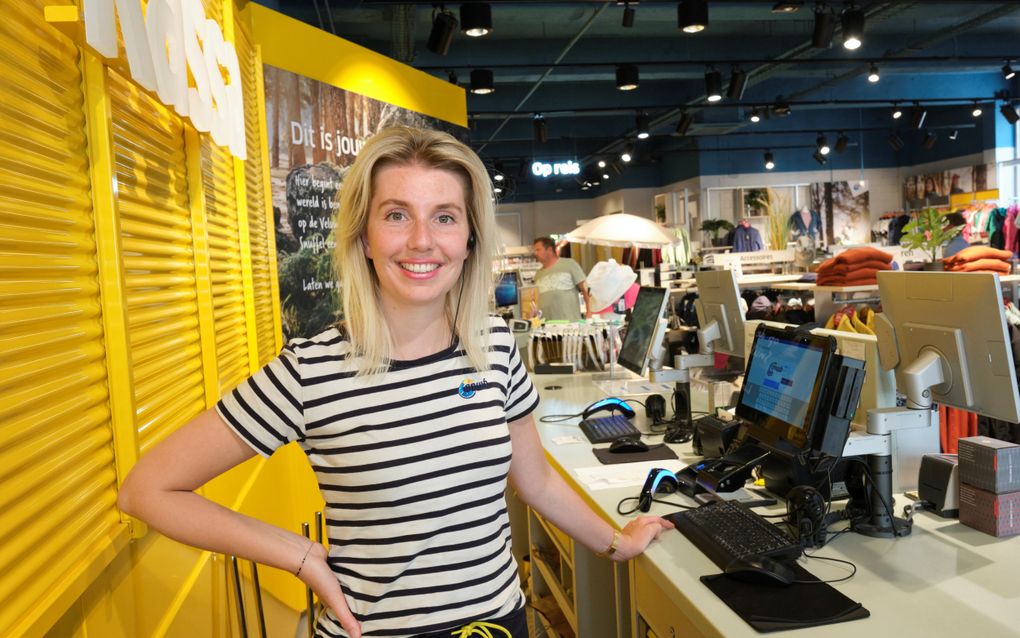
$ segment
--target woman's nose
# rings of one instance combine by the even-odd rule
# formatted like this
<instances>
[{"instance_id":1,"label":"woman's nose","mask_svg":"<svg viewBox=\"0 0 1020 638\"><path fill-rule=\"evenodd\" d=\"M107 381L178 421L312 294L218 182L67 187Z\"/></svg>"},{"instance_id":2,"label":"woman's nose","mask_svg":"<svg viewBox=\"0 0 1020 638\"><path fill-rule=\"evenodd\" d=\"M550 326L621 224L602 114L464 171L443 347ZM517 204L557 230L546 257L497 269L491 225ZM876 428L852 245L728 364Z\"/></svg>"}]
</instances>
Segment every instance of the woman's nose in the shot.
<instances>
[{"instance_id":1,"label":"woman's nose","mask_svg":"<svg viewBox=\"0 0 1020 638\"><path fill-rule=\"evenodd\" d=\"M430 248L433 240L431 230L425 222L415 222L412 227L408 242L409 247L420 250Z\"/></svg>"}]
</instances>

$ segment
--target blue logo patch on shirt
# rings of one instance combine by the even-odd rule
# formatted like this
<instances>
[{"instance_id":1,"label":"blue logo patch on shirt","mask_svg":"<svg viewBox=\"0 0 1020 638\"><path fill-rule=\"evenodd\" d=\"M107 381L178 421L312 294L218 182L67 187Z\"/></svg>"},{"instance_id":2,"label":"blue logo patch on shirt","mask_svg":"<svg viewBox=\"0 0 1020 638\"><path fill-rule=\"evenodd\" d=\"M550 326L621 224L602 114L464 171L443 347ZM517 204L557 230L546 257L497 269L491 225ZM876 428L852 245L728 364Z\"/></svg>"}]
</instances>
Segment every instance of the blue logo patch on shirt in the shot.
<instances>
[{"instance_id":1,"label":"blue logo patch on shirt","mask_svg":"<svg viewBox=\"0 0 1020 638\"><path fill-rule=\"evenodd\" d=\"M458 392L461 397L465 399L470 399L475 395L477 390L483 389L487 387L487 382L484 378L479 381L474 381L469 378L464 380L463 380L458 389Z\"/></svg>"}]
</instances>

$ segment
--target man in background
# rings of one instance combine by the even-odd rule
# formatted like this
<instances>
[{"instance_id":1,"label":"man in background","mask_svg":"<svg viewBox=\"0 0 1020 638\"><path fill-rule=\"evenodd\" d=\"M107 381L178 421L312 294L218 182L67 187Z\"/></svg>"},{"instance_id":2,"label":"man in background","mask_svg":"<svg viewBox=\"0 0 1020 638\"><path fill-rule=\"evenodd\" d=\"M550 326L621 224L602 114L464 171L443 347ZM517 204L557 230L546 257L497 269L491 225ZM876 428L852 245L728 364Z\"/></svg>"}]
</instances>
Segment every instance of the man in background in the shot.
<instances>
[{"instance_id":1,"label":"man in background","mask_svg":"<svg viewBox=\"0 0 1020 638\"><path fill-rule=\"evenodd\" d=\"M569 258L562 258L557 254L555 243L549 236L537 238L534 242L533 249L537 260L541 263L542 267L535 275L535 284L539 292L539 304L543 320L554 320L579 321L582 317L577 295L579 291L585 302L585 317L591 317L590 299L585 284L585 273L577 262Z\"/></svg>"}]
</instances>

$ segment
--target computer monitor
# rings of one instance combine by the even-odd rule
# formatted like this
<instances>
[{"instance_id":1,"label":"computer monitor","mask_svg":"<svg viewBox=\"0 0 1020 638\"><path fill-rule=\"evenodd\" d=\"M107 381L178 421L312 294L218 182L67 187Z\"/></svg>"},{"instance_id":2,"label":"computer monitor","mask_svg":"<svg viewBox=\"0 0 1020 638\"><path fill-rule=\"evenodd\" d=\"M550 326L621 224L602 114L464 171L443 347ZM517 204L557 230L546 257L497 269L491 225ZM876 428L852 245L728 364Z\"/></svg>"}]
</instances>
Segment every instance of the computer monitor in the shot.
<instances>
[{"instance_id":1,"label":"computer monitor","mask_svg":"<svg viewBox=\"0 0 1020 638\"><path fill-rule=\"evenodd\" d=\"M877 277L883 312L876 315L876 330L882 367L895 370L897 386L907 397L908 407L925 408L935 402L1011 422L1020 422L1020 398L1006 325L1000 279L993 273L931 272L879 272Z\"/></svg>"},{"instance_id":2,"label":"computer monitor","mask_svg":"<svg viewBox=\"0 0 1020 638\"><path fill-rule=\"evenodd\" d=\"M665 335L664 317L669 294L669 290L665 288L641 286L632 309L626 332L617 361L623 367L640 376L644 376L653 360L654 354Z\"/></svg>"},{"instance_id":3,"label":"computer monitor","mask_svg":"<svg viewBox=\"0 0 1020 638\"><path fill-rule=\"evenodd\" d=\"M703 351L714 351L737 357L744 357L744 327L745 317L740 305L740 297L735 275L732 270L717 270L695 272L698 295L695 306L699 324L699 340ZM718 336L711 338L718 329ZM706 343L705 339L711 339L711 344Z\"/></svg>"},{"instance_id":4,"label":"computer monitor","mask_svg":"<svg viewBox=\"0 0 1020 638\"><path fill-rule=\"evenodd\" d=\"M518 272L514 271L506 271L499 274L495 283L494 292L495 305L497 308L515 306L520 303L520 277Z\"/></svg>"},{"instance_id":5,"label":"computer monitor","mask_svg":"<svg viewBox=\"0 0 1020 638\"><path fill-rule=\"evenodd\" d=\"M736 413L747 425L747 434L766 449L787 457L794 457L814 449L838 457L841 453L849 427L849 422L838 444L827 442L824 431L829 415L821 400L827 385L832 380L836 350L835 340L830 337L805 332L760 325L756 332L747 363L744 382L738 398Z\"/></svg>"}]
</instances>

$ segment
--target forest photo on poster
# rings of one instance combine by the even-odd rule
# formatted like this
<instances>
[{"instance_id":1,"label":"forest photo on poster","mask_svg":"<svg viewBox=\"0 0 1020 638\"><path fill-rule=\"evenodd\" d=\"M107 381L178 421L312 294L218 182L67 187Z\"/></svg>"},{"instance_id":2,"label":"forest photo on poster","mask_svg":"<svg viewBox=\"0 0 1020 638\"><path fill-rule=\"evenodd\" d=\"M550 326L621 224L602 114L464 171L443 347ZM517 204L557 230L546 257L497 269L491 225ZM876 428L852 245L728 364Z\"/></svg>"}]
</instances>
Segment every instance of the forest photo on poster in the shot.
<instances>
[{"instance_id":1,"label":"forest photo on poster","mask_svg":"<svg viewBox=\"0 0 1020 638\"><path fill-rule=\"evenodd\" d=\"M311 337L341 319L339 288L332 269L335 219L344 174L367 139L380 130L394 124L444 130L466 141L467 130L450 123L348 91L274 67L266 65L264 71L272 201L274 215L282 326L285 340L295 337Z\"/></svg>"}]
</instances>

